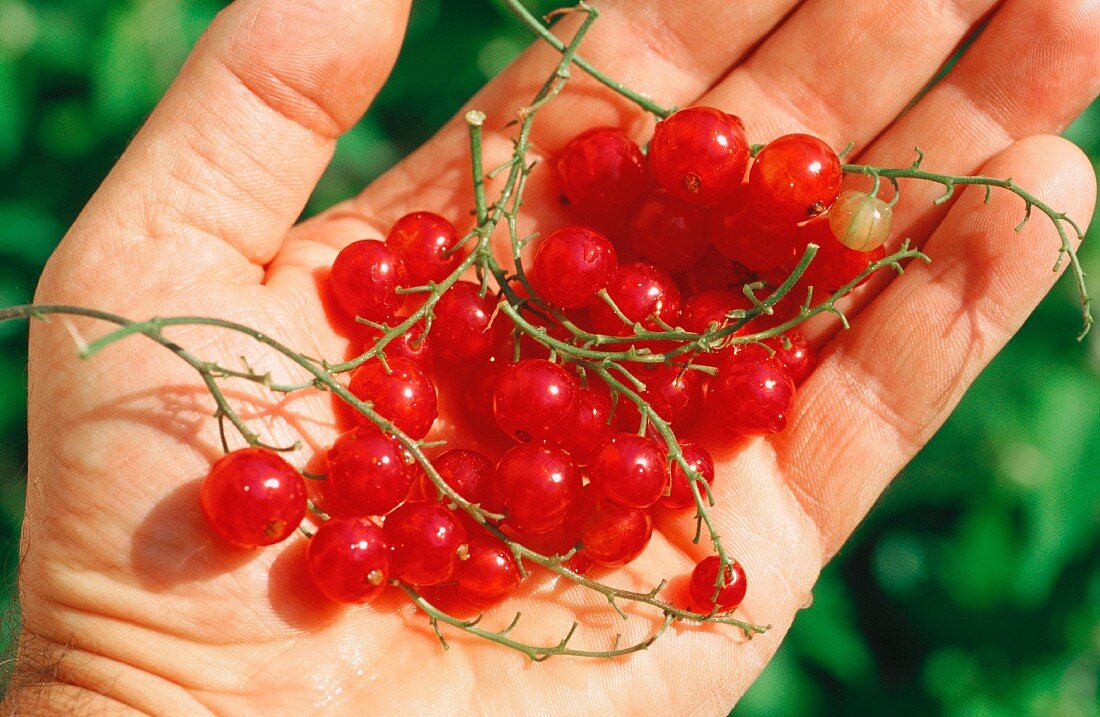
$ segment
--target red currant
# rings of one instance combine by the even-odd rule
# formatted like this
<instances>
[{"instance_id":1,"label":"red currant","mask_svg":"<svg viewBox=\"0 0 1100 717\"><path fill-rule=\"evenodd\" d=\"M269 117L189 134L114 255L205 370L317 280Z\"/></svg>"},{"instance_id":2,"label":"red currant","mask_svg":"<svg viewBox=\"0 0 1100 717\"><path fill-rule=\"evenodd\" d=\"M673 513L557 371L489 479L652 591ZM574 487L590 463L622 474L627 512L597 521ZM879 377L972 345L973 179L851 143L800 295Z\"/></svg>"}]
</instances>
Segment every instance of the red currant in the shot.
<instances>
[{"instance_id":1,"label":"red currant","mask_svg":"<svg viewBox=\"0 0 1100 717\"><path fill-rule=\"evenodd\" d=\"M620 130L612 128L596 128L587 131L570 141L561 152L557 161L557 169L565 199L577 215L609 230L619 228L641 199L648 185L648 179L645 158L638 146Z\"/></svg>"},{"instance_id":2,"label":"red currant","mask_svg":"<svg viewBox=\"0 0 1100 717\"><path fill-rule=\"evenodd\" d=\"M494 537L478 535L470 537L467 558L459 563L455 574L457 594L471 604L479 608L488 608L501 602L517 589L521 580L521 575L513 553L504 543Z\"/></svg>"},{"instance_id":3,"label":"red currant","mask_svg":"<svg viewBox=\"0 0 1100 717\"><path fill-rule=\"evenodd\" d=\"M201 487L200 502L204 515L214 532L228 542L238 546L251 548L278 543L292 534L301 522L306 510L306 489L302 476L282 458L270 450L261 448L245 448L228 453L213 464Z\"/></svg>"},{"instance_id":4,"label":"red currant","mask_svg":"<svg viewBox=\"0 0 1100 717\"><path fill-rule=\"evenodd\" d=\"M502 322L494 320L496 301L491 295L480 296L480 286L471 282L459 281L442 295L434 308L435 318L430 334L437 358L447 362L467 363L488 358L502 335Z\"/></svg>"},{"instance_id":5,"label":"red currant","mask_svg":"<svg viewBox=\"0 0 1100 717\"><path fill-rule=\"evenodd\" d=\"M796 385L802 383L816 366L816 353L803 334L798 331L790 331L785 334L789 342L789 346L785 346L781 338L777 337L768 339L764 342L775 351L775 356L786 368L791 378Z\"/></svg>"},{"instance_id":6,"label":"red currant","mask_svg":"<svg viewBox=\"0 0 1100 717\"><path fill-rule=\"evenodd\" d=\"M534 535L541 535L555 531L563 525L582 495L582 478L576 466L562 450L554 446L529 443L515 446L506 453L497 465L494 488L506 514L505 522L519 532Z\"/></svg>"},{"instance_id":7,"label":"red currant","mask_svg":"<svg viewBox=\"0 0 1100 717\"><path fill-rule=\"evenodd\" d=\"M798 228L797 238L802 246L812 242L820 248L799 280L799 284L814 286L818 291L832 293L854 279L872 263L885 258L885 250L882 245L868 252L855 251L844 246L834 236L827 217L821 217ZM862 284L869 277L865 277L857 285Z\"/></svg>"},{"instance_id":8,"label":"red currant","mask_svg":"<svg viewBox=\"0 0 1100 717\"><path fill-rule=\"evenodd\" d=\"M690 580L690 594L698 610L703 613L709 613L713 610L722 611L731 611L742 603L747 589L746 576L743 568L739 562L735 561L728 566L725 573L722 587L718 588L718 575L721 568L721 562L718 556L709 556L698 563L692 573Z\"/></svg>"},{"instance_id":9,"label":"red currant","mask_svg":"<svg viewBox=\"0 0 1100 717\"><path fill-rule=\"evenodd\" d=\"M426 371L432 366L433 354L429 337L425 335L423 326L418 324L413 326L403 334L386 344L383 351L387 359L398 357L407 359ZM381 335L380 331L372 327L366 327L368 331L369 343L364 350L372 347Z\"/></svg>"},{"instance_id":10,"label":"red currant","mask_svg":"<svg viewBox=\"0 0 1100 717\"><path fill-rule=\"evenodd\" d=\"M454 250L460 239L454 226L446 219L434 213L418 211L406 215L397 220L390 230L385 243L403 260L410 284L419 285L441 281L455 271L462 259L461 251Z\"/></svg>"},{"instance_id":11,"label":"red currant","mask_svg":"<svg viewBox=\"0 0 1100 717\"><path fill-rule=\"evenodd\" d=\"M494 413L498 425L507 435L521 442L534 440L556 442L568 431L575 416L579 389L576 379L558 364L542 359L527 359L505 367L500 373L493 399Z\"/></svg>"},{"instance_id":12,"label":"red currant","mask_svg":"<svg viewBox=\"0 0 1100 717\"><path fill-rule=\"evenodd\" d=\"M682 510L696 505L694 496L687 473L683 469L678 461L673 461L671 471L670 495L662 496L659 501L661 505L674 510ZM714 479L714 464L710 453L702 446L692 441L680 440L679 445L684 459L708 484L712 484ZM700 496L706 501L706 492L703 486L699 486Z\"/></svg>"},{"instance_id":13,"label":"red currant","mask_svg":"<svg viewBox=\"0 0 1100 717\"><path fill-rule=\"evenodd\" d=\"M794 399L795 386L784 366L774 358L761 356L759 351L729 353L718 366L718 374L710 382L706 399L707 409L716 424L728 433L743 436L758 436L779 432L786 426L787 418Z\"/></svg>"},{"instance_id":14,"label":"red currant","mask_svg":"<svg viewBox=\"0 0 1100 717\"><path fill-rule=\"evenodd\" d=\"M739 118L711 107L688 107L674 113L657 124L649 148L649 162L654 176L665 189L681 200L701 206L709 206L730 195L743 180L749 157L749 151L743 123Z\"/></svg>"},{"instance_id":15,"label":"red currant","mask_svg":"<svg viewBox=\"0 0 1100 717\"><path fill-rule=\"evenodd\" d=\"M350 315L378 322L386 321L404 302L404 297L395 291L405 281L405 270L402 260L388 247L378 240L363 240L347 245L336 257L329 276L329 286L342 309Z\"/></svg>"},{"instance_id":16,"label":"red currant","mask_svg":"<svg viewBox=\"0 0 1100 717\"><path fill-rule=\"evenodd\" d=\"M340 436L328 452L328 474L322 485L325 512L337 517L383 515L394 509L407 497L414 475L405 463L403 453L393 440L371 424L361 426Z\"/></svg>"},{"instance_id":17,"label":"red currant","mask_svg":"<svg viewBox=\"0 0 1100 717\"><path fill-rule=\"evenodd\" d=\"M648 197L641 205L631 220L628 233L636 253L642 260L671 273L681 272L694 266L701 260L710 244L708 217L705 210L679 200L660 190Z\"/></svg>"},{"instance_id":18,"label":"red currant","mask_svg":"<svg viewBox=\"0 0 1100 717\"><path fill-rule=\"evenodd\" d=\"M306 554L309 573L316 587L333 602L359 604L369 602L382 592L389 578L390 568L390 549L382 529L366 518L333 518L323 523L309 541Z\"/></svg>"},{"instance_id":19,"label":"red currant","mask_svg":"<svg viewBox=\"0 0 1100 717\"><path fill-rule=\"evenodd\" d=\"M836 153L820 139L806 134L793 134L780 137L766 145L759 153L750 173L750 187L753 203L761 214L774 220L791 224L802 222L825 211L833 204L839 192L842 178L841 163Z\"/></svg>"},{"instance_id":20,"label":"red currant","mask_svg":"<svg viewBox=\"0 0 1100 717\"><path fill-rule=\"evenodd\" d=\"M467 539L466 531L456 515L437 502L431 501L408 501L386 517L383 528L392 550L391 574L398 579L416 585L434 585L446 582L452 578L456 565Z\"/></svg>"},{"instance_id":21,"label":"red currant","mask_svg":"<svg viewBox=\"0 0 1100 717\"><path fill-rule=\"evenodd\" d=\"M359 367L352 376L349 389L359 400L372 402L375 411L392 422L397 428L411 438L422 439L430 430L437 416L437 399L435 385L429 376L409 360L397 357L387 360L389 373L381 361L372 360ZM357 414L359 422L365 425L371 422L364 416Z\"/></svg>"},{"instance_id":22,"label":"red currant","mask_svg":"<svg viewBox=\"0 0 1100 717\"><path fill-rule=\"evenodd\" d=\"M600 233L586 227L570 226L551 233L541 244L533 262L531 280L536 291L547 302L560 308L576 308L590 304L596 299L595 294L606 287L617 267L616 252L610 241Z\"/></svg>"},{"instance_id":23,"label":"red currant","mask_svg":"<svg viewBox=\"0 0 1100 717\"><path fill-rule=\"evenodd\" d=\"M435 458L431 463L444 482L463 498L471 503L483 504L491 499L492 483L494 465L488 457L477 451L462 449L452 449ZM425 474L421 479L423 496L428 497L437 494L437 488Z\"/></svg>"},{"instance_id":24,"label":"red currant","mask_svg":"<svg viewBox=\"0 0 1100 717\"><path fill-rule=\"evenodd\" d=\"M654 440L631 433L619 433L613 435L596 456L589 468L590 480L599 495L616 504L627 507L645 508L656 502L664 492L669 479L665 452Z\"/></svg>"},{"instance_id":25,"label":"red currant","mask_svg":"<svg viewBox=\"0 0 1100 717\"><path fill-rule=\"evenodd\" d=\"M675 325L679 317L681 305L680 292L672 278L665 272L642 261L619 267L608 287L608 293L619 309L632 322L639 322L648 330L654 331L661 330L661 325L652 318L656 317L670 325ZM590 310L591 321L595 330L603 334L627 336L633 333L631 326L626 325L607 304L601 301L594 304Z\"/></svg>"},{"instance_id":26,"label":"red currant","mask_svg":"<svg viewBox=\"0 0 1100 717\"><path fill-rule=\"evenodd\" d=\"M713 325L722 326L732 322L727 315L734 310L751 308L752 304L743 293L729 289L708 289L690 296L684 304L680 319L680 326L691 333L703 333L709 330Z\"/></svg>"},{"instance_id":27,"label":"red currant","mask_svg":"<svg viewBox=\"0 0 1100 717\"><path fill-rule=\"evenodd\" d=\"M621 506L597 499L593 503L583 520L580 530L580 538L584 555L594 563L607 567L618 567L631 562L643 552L652 535L652 521L648 512L639 508Z\"/></svg>"},{"instance_id":28,"label":"red currant","mask_svg":"<svg viewBox=\"0 0 1100 717\"><path fill-rule=\"evenodd\" d=\"M727 259L712 246L704 256L700 263L688 270L685 274L686 283L691 292L698 293L713 289L733 289L739 291L742 285L755 279L752 274L746 267Z\"/></svg>"},{"instance_id":29,"label":"red currant","mask_svg":"<svg viewBox=\"0 0 1100 717\"><path fill-rule=\"evenodd\" d=\"M715 209L710 218L710 237L715 247L722 255L754 272L764 271L778 267L794 259L796 250L794 224L769 222L760 216L749 199L748 185L743 185L732 198Z\"/></svg>"},{"instance_id":30,"label":"red currant","mask_svg":"<svg viewBox=\"0 0 1100 717\"><path fill-rule=\"evenodd\" d=\"M576 464L582 466L588 465L590 461L611 435L612 431L610 421L612 402L608 388L604 383L590 379L589 385L578 393L577 412L570 428L559 442L559 446L568 453Z\"/></svg>"},{"instance_id":31,"label":"red currant","mask_svg":"<svg viewBox=\"0 0 1100 717\"><path fill-rule=\"evenodd\" d=\"M681 428L691 423L699 414L703 401L703 387L702 374L694 370L686 370L681 366L669 365L643 367L635 370L635 374L646 386L643 396L657 414L677 428ZM628 422L621 426L627 429L636 427L641 418L635 406L628 401L622 401L622 408L628 409L617 414Z\"/></svg>"}]
</instances>

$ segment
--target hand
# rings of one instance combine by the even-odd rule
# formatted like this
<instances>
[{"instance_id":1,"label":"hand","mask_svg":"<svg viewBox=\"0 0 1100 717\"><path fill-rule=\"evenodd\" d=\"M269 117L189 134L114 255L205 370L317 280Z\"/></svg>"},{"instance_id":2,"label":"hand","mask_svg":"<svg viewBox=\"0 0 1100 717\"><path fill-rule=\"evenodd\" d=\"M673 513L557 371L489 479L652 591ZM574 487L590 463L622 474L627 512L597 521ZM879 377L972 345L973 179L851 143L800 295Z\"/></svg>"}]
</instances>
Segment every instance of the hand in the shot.
<instances>
[{"instance_id":1,"label":"hand","mask_svg":"<svg viewBox=\"0 0 1100 717\"><path fill-rule=\"evenodd\" d=\"M71 336L98 336L104 325L82 320L33 326L30 375L30 470L21 577L23 636L10 708L18 713L143 712L169 714L432 714L537 712L541 714L724 714L761 671L811 591L818 573L896 474L946 418L972 380L1015 331L1056 278L1049 270L1058 247L1051 225L1037 220L1013 235L1023 207L1017 198L996 191L988 207L977 189L935 208L936 189L909 184L895 214L895 234L921 243L934 263L912 265L900 279L875 281L850 303L854 328L840 334L818 327L825 358L801 390L788 430L723 458L715 487L720 532L751 575L743 616L775 627L748 643L730 629L675 627L646 652L614 662L555 659L535 667L505 649L449 632L451 649L443 652L424 618L396 596L353 611L325 604L302 577L303 539L248 555L224 549L207 533L198 509L197 484L220 451L210 398L191 370L153 343L134 337L82 363ZM357 238L383 236L389 222L415 208L463 218L471 205L465 128L458 120L357 197L299 226L293 226L340 135L365 111L396 58L407 1L239 0L217 19L166 96L59 247L43 276L36 301L77 304L140 318L187 314L228 318L263 330L309 355L342 358L348 342L330 327L318 295L318 281L340 247ZM792 131L810 131L838 148L853 140L863 162L904 167L919 143L939 171L1011 176L1082 221L1092 214L1095 179L1086 158L1069 143L1043 134L1064 127L1100 90L1100 7L1084 0L836 3L779 0L737 4L722 0L608 1L581 52L605 72L667 105L711 104L741 115L754 142ZM540 578L516 601L528 640L559 640L577 610L589 625L579 638L597 643L615 629L644 630L644 618L623 624L593 595ZM584 128L611 123L646 136L647 119L578 72L576 83L539 115L534 141L548 154ZM231 395L272 443L305 441L301 462L335 436L330 397L318 394L273 405L246 387ZM527 101L556 63L556 52L538 44L471 101L499 128ZM647 589L663 577L685 574L707 548L690 544L691 517L662 523L643 560L617 577ZM229 365L245 355L260 370L285 368L242 336L189 327L170 334L198 355ZM988 12L991 23L951 74L895 121L961 41ZM554 197L534 183L526 205L530 227L552 228L560 219ZM508 130L487 136L487 167L510 151Z\"/></svg>"}]
</instances>

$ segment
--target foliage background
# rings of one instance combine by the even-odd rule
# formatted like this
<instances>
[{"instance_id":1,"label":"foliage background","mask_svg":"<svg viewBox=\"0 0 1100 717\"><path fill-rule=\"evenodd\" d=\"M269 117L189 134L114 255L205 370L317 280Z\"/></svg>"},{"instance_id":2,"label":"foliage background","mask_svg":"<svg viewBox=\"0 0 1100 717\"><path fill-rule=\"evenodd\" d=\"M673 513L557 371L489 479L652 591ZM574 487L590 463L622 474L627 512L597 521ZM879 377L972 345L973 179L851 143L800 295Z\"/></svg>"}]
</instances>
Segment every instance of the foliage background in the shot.
<instances>
[{"instance_id":1,"label":"foliage background","mask_svg":"<svg viewBox=\"0 0 1100 717\"><path fill-rule=\"evenodd\" d=\"M992 366L983 374L946 426L898 479L841 555L824 571L812 606L802 614L774 663L734 712L747 717L794 715L1100 715L1100 384L1100 329L1083 344L1076 344L1077 314L1069 282L1062 282ZM29 302L42 264L178 69L188 50L222 3L211 0L0 0L0 305ZM417 0L405 48L396 70L369 116L348 134L311 202L309 213L348 196L430 135L468 96L530 41L526 32L493 0ZM0 614L10 614L24 493L25 433L25 328L5 324L0 327L0 552L4 556ZM1100 101L1066 132L1100 162ZM1100 276L1100 233L1094 231L1081 256L1092 276ZM539 0L541 11L558 3Z\"/></svg>"}]
</instances>

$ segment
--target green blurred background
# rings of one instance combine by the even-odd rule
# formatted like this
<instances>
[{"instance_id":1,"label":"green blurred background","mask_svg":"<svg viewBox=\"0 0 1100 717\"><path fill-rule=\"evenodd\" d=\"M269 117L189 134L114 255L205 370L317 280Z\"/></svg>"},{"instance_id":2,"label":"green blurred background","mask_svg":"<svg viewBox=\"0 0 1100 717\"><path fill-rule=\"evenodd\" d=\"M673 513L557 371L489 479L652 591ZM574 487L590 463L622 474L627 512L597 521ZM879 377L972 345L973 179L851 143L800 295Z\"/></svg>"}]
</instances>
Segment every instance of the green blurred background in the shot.
<instances>
[{"instance_id":1,"label":"green blurred background","mask_svg":"<svg viewBox=\"0 0 1100 717\"><path fill-rule=\"evenodd\" d=\"M827 715L1100 715L1100 329L1077 344L1078 316L1070 283L1064 280L976 384L945 427L896 482L844 550L823 573L811 607L800 616L777 658L735 711L736 716ZM29 301L43 263L178 69L191 45L223 3L210 0L0 0L0 306ZM311 213L350 195L426 138L530 40L527 33L493 0L417 0L406 44L393 76L367 118L347 134L310 204ZM5 555L0 614L10 615L25 485L25 327L0 324L0 547ZM1100 103L1096 103L1066 133L1100 163ZM1094 231L1081 256L1090 275L1100 276L1100 233ZM542 12L560 3L539 0ZM5 643L17 623L8 619Z\"/></svg>"}]
</instances>

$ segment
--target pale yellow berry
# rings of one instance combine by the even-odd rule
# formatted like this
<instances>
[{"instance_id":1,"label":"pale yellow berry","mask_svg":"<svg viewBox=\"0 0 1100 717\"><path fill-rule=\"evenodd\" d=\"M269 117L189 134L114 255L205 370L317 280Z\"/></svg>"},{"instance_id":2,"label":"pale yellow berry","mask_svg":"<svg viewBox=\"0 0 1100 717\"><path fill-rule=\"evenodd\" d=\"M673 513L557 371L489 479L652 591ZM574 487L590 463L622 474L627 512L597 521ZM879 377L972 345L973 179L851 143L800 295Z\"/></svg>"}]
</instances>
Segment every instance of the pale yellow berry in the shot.
<instances>
[{"instance_id":1,"label":"pale yellow berry","mask_svg":"<svg viewBox=\"0 0 1100 717\"><path fill-rule=\"evenodd\" d=\"M892 221L892 211L889 205L880 199L863 192L849 190L841 193L829 211L828 217L833 234L841 244L856 251L865 252L878 248L885 242L890 233Z\"/></svg>"}]
</instances>

